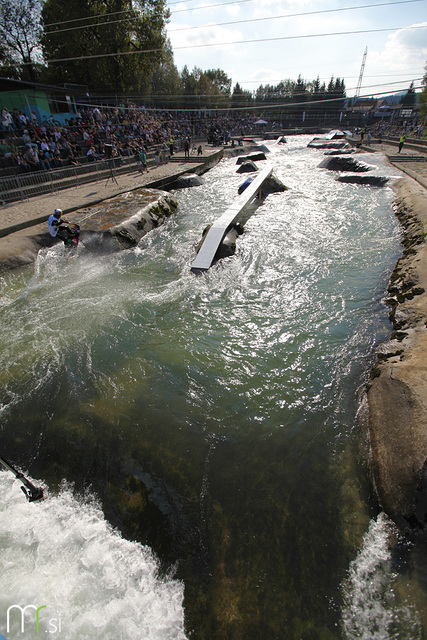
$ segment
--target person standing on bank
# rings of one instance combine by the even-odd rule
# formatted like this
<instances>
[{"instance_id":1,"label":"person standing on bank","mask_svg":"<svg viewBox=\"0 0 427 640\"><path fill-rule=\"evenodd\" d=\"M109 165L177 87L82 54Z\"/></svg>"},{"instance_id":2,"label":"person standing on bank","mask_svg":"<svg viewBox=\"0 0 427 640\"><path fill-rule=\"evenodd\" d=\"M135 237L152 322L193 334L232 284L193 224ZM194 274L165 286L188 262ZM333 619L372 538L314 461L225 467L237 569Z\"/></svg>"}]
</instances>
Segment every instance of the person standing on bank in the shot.
<instances>
[{"instance_id":1,"label":"person standing on bank","mask_svg":"<svg viewBox=\"0 0 427 640\"><path fill-rule=\"evenodd\" d=\"M140 169L141 173L144 173L144 169L147 173L149 172L147 164L147 160L146 151L144 147L142 147L140 151L140 157L141 167Z\"/></svg>"},{"instance_id":2,"label":"person standing on bank","mask_svg":"<svg viewBox=\"0 0 427 640\"><path fill-rule=\"evenodd\" d=\"M185 160L189 160L190 156L190 142L188 137L186 137L184 142L184 146Z\"/></svg>"},{"instance_id":3,"label":"person standing on bank","mask_svg":"<svg viewBox=\"0 0 427 640\"><path fill-rule=\"evenodd\" d=\"M68 227L60 228L62 224L70 224L68 220L62 219L62 209L55 209L54 213L49 216L48 221L48 231L52 237L57 237L64 241L64 242L68 240L69 235L68 231Z\"/></svg>"},{"instance_id":4,"label":"person standing on bank","mask_svg":"<svg viewBox=\"0 0 427 640\"><path fill-rule=\"evenodd\" d=\"M405 141L405 136L404 134L400 137L399 144L398 153L400 153L402 148Z\"/></svg>"}]
</instances>

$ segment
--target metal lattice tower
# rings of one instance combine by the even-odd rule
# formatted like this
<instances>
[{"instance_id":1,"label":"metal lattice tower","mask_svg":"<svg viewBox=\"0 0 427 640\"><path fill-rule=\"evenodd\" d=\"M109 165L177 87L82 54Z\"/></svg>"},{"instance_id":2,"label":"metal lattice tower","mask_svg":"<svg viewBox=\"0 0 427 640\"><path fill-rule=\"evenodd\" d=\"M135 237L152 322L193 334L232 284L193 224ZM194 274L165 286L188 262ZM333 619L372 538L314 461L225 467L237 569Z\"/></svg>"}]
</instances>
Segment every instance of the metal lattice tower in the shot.
<instances>
[{"instance_id":1,"label":"metal lattice tower","mask_svg":"<svg viewBox=\"0 0 427 640\"><path fill-rule=\"evenodd\" d=\"M367 51L368 49L366 46L364 53L361 66L358 82L355 94L355 98L359 97L360 93L362 80L364 71L365 63L367 55Z\"/></svg>"}]
</instances>

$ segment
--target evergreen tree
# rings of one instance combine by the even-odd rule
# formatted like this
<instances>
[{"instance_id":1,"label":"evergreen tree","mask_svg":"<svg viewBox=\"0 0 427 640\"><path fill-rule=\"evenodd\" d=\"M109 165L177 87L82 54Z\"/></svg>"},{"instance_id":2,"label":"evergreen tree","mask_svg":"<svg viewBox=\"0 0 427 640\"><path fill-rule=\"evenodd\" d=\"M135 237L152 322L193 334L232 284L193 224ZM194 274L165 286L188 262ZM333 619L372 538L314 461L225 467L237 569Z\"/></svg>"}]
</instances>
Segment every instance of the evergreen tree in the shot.
<instances>
[{"instance_id":1,"label":"evergreen tree","mask_svg":"<svg viewBox=\"0 0 427 640\"><path fill-rule=\"evenodd\" d=\"M420 123L423 124L427 117L427 64L425 67L425 73L422 81L423 87L422 92L418 94L418 102L420 113Z\"/></svg>"},{"instance_id":2,"label":"evergreen tree","mask_svg":"<svg viewBox=\"0 0 427 640\"><path fill-rule=\"evenodd\" d=\"M236 85L234 86L231 98L231 105L233 108L246 107L244 108L251 106L252 102L252 92L242 89L238 82Z\"/></svg>"},{"instance_id":3,"label":"evergreen tree","mask_svg":"<svg viewBox=\"0 0 427 640\"><path fill-rule=\"evenodd\" d=\"M414 82L411 82L410 86L407 92L406 93L402 98L400 102L401 105L406 108L414 108L416 104L416 96L414 86Z\"/></svg>"}]
</instances>

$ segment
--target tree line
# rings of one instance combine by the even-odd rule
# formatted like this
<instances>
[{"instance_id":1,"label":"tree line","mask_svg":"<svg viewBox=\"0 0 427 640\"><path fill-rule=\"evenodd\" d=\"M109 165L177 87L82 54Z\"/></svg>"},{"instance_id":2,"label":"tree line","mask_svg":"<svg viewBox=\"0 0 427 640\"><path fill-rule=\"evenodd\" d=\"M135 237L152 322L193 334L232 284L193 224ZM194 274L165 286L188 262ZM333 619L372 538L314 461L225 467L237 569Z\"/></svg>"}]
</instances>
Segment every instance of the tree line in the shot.
<instances>
[{"instance_id":1,"label":"tree line","mask_svg":"<svg viewBox=\"0 0 427 640\"><path fill-rule=\"evenodd\" d=\"M261 85L254 91L243 90L237 81L233 88L231 78L221 69L202 70L196 66L190 71L186 65L180 73L175 64L172 47L167 37L166 26L170 16L165 0L65 0L2 0L0 7L0 76L58 85L63 84L86 85L92 95L109 101L124 95L160 108L217 109L260 107L266 105L289 106L287 112L315 109L319 111L338 110L344 107L345 91L344 79L332 78L327 86L318 79L306 81L300 75L297 80L284 80L276 85Z\"/></svg>"}]
</instances>

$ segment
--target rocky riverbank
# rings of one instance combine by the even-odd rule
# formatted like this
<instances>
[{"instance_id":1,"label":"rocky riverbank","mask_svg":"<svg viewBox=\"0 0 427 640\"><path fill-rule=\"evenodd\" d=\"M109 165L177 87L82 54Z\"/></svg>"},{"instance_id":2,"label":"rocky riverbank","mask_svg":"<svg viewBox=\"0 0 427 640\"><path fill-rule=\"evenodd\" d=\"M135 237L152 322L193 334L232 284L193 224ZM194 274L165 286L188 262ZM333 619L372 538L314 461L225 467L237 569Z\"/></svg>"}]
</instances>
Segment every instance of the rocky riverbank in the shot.
<instances>
[{"instance_id":1,"label":"rocky riverbank","mask_svg":"<svg viewBox=\"0 0 427 640\"><path fill-rule=\"evenodd\" d=\"M396 182L396 213L404 231L403 254L392 275L388 291L393 329L390 341L380 346L377 362L371 373L371 379L368 385L369 427L372 477L381 506L400 528L412 534L427 534L427 248L426 241L427 219L427 196L424 188L409 178L402 178Z\"/></svg>"}]
</instances>

